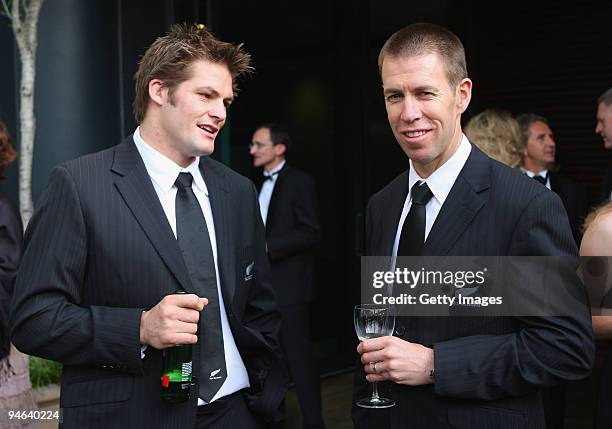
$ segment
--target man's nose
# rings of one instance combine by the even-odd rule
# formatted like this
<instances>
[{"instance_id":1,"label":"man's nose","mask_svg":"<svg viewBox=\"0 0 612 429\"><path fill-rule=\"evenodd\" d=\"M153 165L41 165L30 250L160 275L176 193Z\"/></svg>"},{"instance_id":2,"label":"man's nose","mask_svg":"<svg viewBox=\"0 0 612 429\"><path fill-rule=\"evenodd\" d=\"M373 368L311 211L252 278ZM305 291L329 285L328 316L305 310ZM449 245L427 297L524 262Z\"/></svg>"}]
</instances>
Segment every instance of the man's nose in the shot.
<instances>
[{"instance_id":1,"label":"man's nose","mask_svg":"<svg viewBox=\"0 0 612 429\"><path fill-rule=\"evenodd\" d=\"M214 118L218 119L220 121L225 121L225 120L227 116L227 109L224 103L220 100L220 102L215 105L209 112L209 115Z\"/></svg>"},{"instance_id":2,"label":"man's nose","mask_svg":"<svg viewBox=\"0 0 612 429\"><path fill-rule=\"evenodd\" d=\"M401 120L407 122L413 122L421 118L421 113L420 104L414 100L409 97L405 97L403 102L402 111L400 117Z\"/></svg>"}]
</instances>

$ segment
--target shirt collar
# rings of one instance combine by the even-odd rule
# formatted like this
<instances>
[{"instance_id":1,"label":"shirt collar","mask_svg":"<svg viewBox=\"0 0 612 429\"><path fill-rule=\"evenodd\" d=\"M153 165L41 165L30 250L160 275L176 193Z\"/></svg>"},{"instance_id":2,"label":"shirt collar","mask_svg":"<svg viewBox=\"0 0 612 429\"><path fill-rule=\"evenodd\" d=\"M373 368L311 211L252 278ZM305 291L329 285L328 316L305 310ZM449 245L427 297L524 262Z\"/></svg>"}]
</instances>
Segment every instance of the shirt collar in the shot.
<instances>
[{"instance_id":1,"label":"shirt collar","mask_svg":"<svg viewBox=\"0 0 612 429\"><path fill-rule=\"evenodd\" d=\"M268 171L264 169L263 175L267 177L273 176L271 177L273 177L282 170L286 162L286 160L283 160L282 162L273 169L270 171Z\"/></svg>"},{"instance_id":2,"label":"shirt collar","mask_svg":"<svg viewBox=\"0 0 612 429\"><path fill-rule=\"evenodd\" d=\"M434 197L442 205L445 201L460 172L465 164L471 152L471 145L466 136L462 133L462 140L456 152L441 166L436 170L426 179L422 179L415 170L411 159L409 162L410 168L409 173L409 190L418 181L425 181L429 187Z\"/></svg>"},{"instance_id":3,"label":"shirt collar","mask_svg":"<svg viewBox=\"0 0 612 429\"><path fill-rule=\"evenodd\" d=\"M133 137L137 148L142 158L148 173L152 180L155 181L161 190L166 193L170 191L174 185L179 173L184 172L191 173L194 179L193 183L198 190L208 196L208 191L199 168L199 163L200 157L196 157L193 163L184 168L178 165L155 149L143 140L140 134L140 126L135 131Z\"/></svg>"},{"instance_id":4,"label":"shirt collar","mask_svg":"<svg viewBox=\"0 0 612 429\"><path fill-rule=\"evenodd\" d=\"M521 170L528 176L532 178L535 176L539 176L545 178L547 178L548 172L548 170L546 169L539 172L537 174L525 169L526 168L521 167Z\"/></svg>"}]
</instances>

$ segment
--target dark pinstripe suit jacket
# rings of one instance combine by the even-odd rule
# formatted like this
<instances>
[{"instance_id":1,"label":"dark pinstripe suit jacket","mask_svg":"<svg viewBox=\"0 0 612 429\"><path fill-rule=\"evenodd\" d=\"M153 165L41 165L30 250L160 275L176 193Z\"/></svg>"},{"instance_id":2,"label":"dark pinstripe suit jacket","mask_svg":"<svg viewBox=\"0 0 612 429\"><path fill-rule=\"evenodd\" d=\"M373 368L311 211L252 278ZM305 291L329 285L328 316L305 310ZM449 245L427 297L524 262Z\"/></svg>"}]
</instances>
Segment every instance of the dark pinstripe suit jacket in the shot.
<instances>
[{"instance_id":1,"label":"dark pinstripe suit jacket","mask_svg":"<svg viewBox=\"0 0 612 429\"><path fill-rule=\"evenodd\" d=\"M188 403L167 406L160 398L161 352L152 348L147 349L145 360L141 360L139 338L141 313L178 288L197 293L191 283L175 238L133 140L129 138L116 147L68 162L52 171L49 184L27 229L23 262L16 284L11 316L13 342L22 351L64 363L60 400L66 428L164 428L193 427L196 415L198 365L194 365L195 382ZM217 238L219 272L224 302L232 332L248 371L251 385L251 409L270 418L285 393L284 379L273 370L277 365L279 318L270 281L256 191L251 182L208 157L201 157L200 166L209 191ZM198 347L194 347L194 363L200 359ZM252 277L245 272L254 261Z\"/></svg>"},{"instance_id":2,"label":"dark pinstripe suit jacket","mask_svg":"<svg viewBox=\"0 0 612 429\"><path fill-rule=\"evenodd\" d=\"M585 305L584 313L571 318L529 318L425 317L403 318L396 321L395 336L434 348L435 356L436 381L434 385L413 387L384 383L381 390L399 402L396 406L387 410L366 411L353 406L353 419L357 428L545 428L539 387L581 378L590 372L595 354L589 315ZM577 255L576 246L561 202L558 196L522 174L491 159L473 145L471 153L439 213L425 244L424 253L430 255L494 256L499 255ZM408 173L404 172L371 199L368 205L366 223L367 255L390 256L403 205L408 189ZM356 375L355 397L365 397L368 387L364 379L363 368L359 366Z\"/></svg>"}]
</instances>

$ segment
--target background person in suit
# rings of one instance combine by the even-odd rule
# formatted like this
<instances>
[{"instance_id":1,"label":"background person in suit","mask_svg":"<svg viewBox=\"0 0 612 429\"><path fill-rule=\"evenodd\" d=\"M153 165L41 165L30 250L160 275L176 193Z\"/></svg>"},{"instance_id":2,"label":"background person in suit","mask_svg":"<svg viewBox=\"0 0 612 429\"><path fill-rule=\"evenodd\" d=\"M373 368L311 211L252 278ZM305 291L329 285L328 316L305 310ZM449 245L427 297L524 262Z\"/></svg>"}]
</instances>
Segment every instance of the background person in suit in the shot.
<instances>
[{"instance_id":1,"label":"background person in suit","mask_svg":"<svg viewBox=\"0 0 612 429\"><path fill-rule=\"evenodd\" d=\"M520 151L522 156L521 167L525 173L559 195L567 212L574 237L578 246L582 237L581 228L588 210L586 192L583 186L564 176L555 171L555 164L556 144L548 120L541 116L531 113L519 115L517 119L521 130Z\"/></svg>"},{"instance_id":2,"label":"background person in suit","mask_svg":"<svg viewBox=\"0 0 612 429\"><path fill-rule=\"evenodd\" d=\"M22 268L19 272L11 312L12 340L20 350L64 363L60 400L64 428L154 427L159 428L223 427L262 428L264 418L271 420L285 393L285 381L279 373L279 317L272 288L255 186L248 180L209 157L234 97L235 78L250 70L250 56L238 45L222 42L200 26L176 25L165 36L157 39L142 57L136 76L135 116L140 126L124 142L107 150L67 162L52 171L49 184L27 229ZM193 376L189 401L171 405L161 399L162 350L177 344L193 344ZM174 295L179 288L190 294Z\"/></svg>"},{"instance_id":3,"label":"background person in suit","mask_svg":"<svg viewBox=\"0 0 612 429\"><path fill-rule=\"evenodd\" d=\"M612 149L612 87L603 93L598 99L598 105L596 117L597 121L595 131L602 139L604 144L604 148L608 150ZM601 187L601 199L603 202L612 200L612 168L610 168L604 177Z\"/></svg>"},{"instance_id":4,"label":"background person in suit","mask_svg":"<svg viewBox=\"0 0 612 429\"><path fill-rule=\"evenodd\" d=\"M263 124L255 130L250 147L254 167L263 167L263 174L258 181L260 185L259 200L262 218L265 224L267 249L272 271L272 281L277 296L282 317L281 334L281 343L297 393L305 428L324 428L321 407L320 381L311 349L309 329L309 303L313 297L315 278L315 250L320 238L317 196L314 180L307 174L287 164L286 155L291 145L289 133L280 124Z\"/></svg>"},{"instance_id":5,"label":"background person in suit","mask_svg":"<svg viewBox=\"0 0 612 429\"><path fill-rule=\"evenodd\" d=\"M21 219L15 205L4 195L0 193L0 360L6 357L10 351L9 331L8 327L10 303L19 261L21 255L22 227ZM17 156L5 125L0 120L0 179L4 179L4 172Z\"/></svg>"},{"instance_id":6,"label":"background person in suit","mask_svg":"<svg viewBox=\"0 0 612 429\"><path fill-rule=\"evenodd\" d=\"M464 50L460 40L448 30L432 24L413 24L398 31L387 40L379 55L379 67L389 123L396 139L408 158L409 168L369 200L366 217L366 249L368 255L386 256L393 255L484 256L491 255L578 255L560 198L519 172L493 160L471 144L462 133L460 119L471 98L472 82L467 76ZM395 335L365 340L356 348L362 359L355 378L354 398L366 397L369 385L365 380L389 382L385 394L396 401L396 406L383 410L367 410L353 406L353 419L356 428L488 428L545 427L539 388L585 377L592 368L594 349L588 309L584 307L571 317L420 317L396 318ZM559 295L568 294L560 287Z\"/></svg>"}]
</instances>

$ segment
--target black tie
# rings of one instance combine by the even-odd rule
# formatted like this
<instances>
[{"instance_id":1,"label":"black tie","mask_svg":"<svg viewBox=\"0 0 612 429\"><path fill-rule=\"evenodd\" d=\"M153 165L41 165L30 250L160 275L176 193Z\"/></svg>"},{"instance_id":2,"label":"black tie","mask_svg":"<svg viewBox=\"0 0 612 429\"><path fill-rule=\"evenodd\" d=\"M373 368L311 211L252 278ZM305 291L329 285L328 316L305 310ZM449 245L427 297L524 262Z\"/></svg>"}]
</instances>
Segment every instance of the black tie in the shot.
<instances>
[{"instance_id":1,"label":"black tie","mask_svg":"<svg viewBox=\"0 0 612 429\"><path fill-rule=\"evenodd\" d=\"M227 377L220 313L220 305L218 293L214 258L207 226L201 207L192 189L193 176L189 173L180 173L175 183L178 190L175 203L177 234L178 243L193 286L202 296L208 299L208 304L200 314L199 344L200 348L200 372L199 397L208 403L218 391Z\"/></svg>"},{"instance_id":2,"label":"black tie","mask_svg":"<svg viewBox=\"0 0 612 429\"><path fill-rule=\"evenodd\" d=\"M426 212L425 207L427 203L433 195L426 182L421 181L414 184L411 190L411 197L412 203L408 214L403 225L398 248L397 256L418 256L422 255L425 238Z\"/></svg>"},{"instance_id":3,"label":"black tie","mask_svg":"<svg viewBox=\"0 0 612 429\"><path fill-rule=\"evenodd\" d=\"M272 180L275 176L279 174L280 171L276 171L276 172L269 174L265 174L264 172L264 177L263 181L264 183L268 180Z\"/></svg>"},{"instance_id":4,"label":"black tie","mask_svg":"<svg viewBox=\"0 0 612 429\"><path fill-rule=\"evenodd\" d=\"M258 193L260 193L264 183L265 183L269 180L271 180L276 176L279 174L280 170L271 174L263 174L263 178L258 179L260 180L255 180L258 182L256 183L257 187Z\"/></svg>"},{"instance_id":5,"label":"black tie","mask_svg":"<svg viewBox=\"0 0 612 429\"><path fill-rule=\"evenodd\" d=\"M543 177L539 175L536 175L532 178L539 182L545 186L546 186L547 182L547 175L544 177Z\"/></svg>"}]
</instances>

